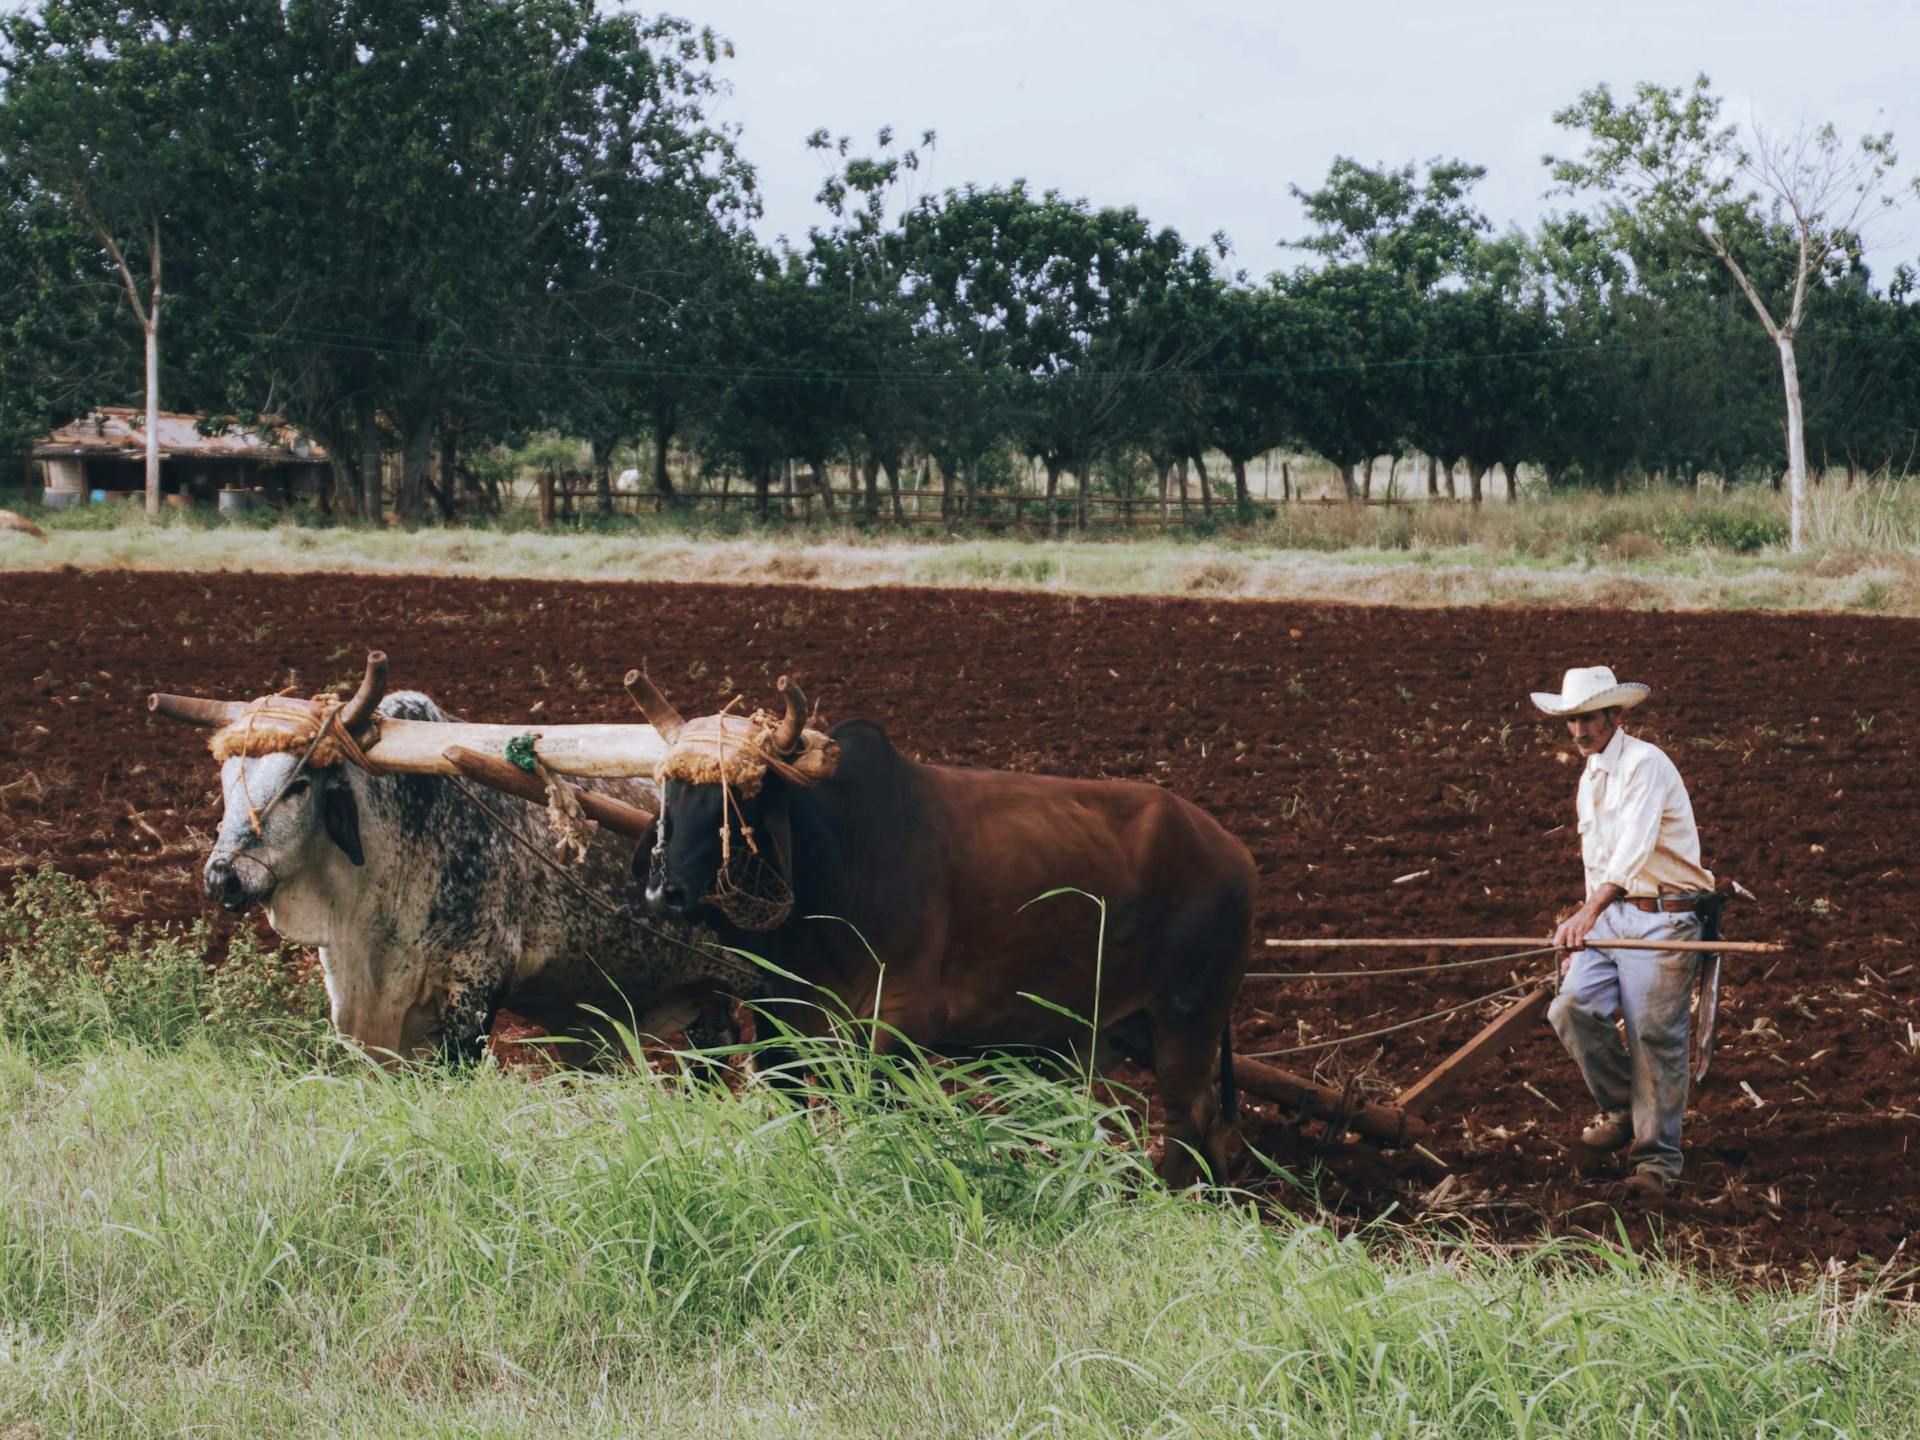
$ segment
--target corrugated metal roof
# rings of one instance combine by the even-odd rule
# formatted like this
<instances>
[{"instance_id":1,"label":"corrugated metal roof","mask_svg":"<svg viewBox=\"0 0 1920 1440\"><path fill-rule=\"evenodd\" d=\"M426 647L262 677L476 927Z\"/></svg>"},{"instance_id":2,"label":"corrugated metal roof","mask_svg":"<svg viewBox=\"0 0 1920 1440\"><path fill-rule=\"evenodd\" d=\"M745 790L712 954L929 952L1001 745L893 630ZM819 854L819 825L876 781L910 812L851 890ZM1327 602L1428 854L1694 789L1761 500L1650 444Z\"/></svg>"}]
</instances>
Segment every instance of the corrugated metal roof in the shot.
<instances>
[{"instance_id":1,"label":"corrugated metal roof","mask_svg":"<svg viewBox=\"0 0 1920 1440\"><path fill-rule=\"evenodd\" d=\"M327 457L323 447L295 427L281 425L252 429L237 427L217 435L202 435L197 429L202 417L192 414L162 411L158 417L159 449L167 457L290 462L324 462ZM36 441L33 452L39 458L79 456L140 458L146 451L145 412L131 407L102 407Z\"/></svg>"}]
</instances>

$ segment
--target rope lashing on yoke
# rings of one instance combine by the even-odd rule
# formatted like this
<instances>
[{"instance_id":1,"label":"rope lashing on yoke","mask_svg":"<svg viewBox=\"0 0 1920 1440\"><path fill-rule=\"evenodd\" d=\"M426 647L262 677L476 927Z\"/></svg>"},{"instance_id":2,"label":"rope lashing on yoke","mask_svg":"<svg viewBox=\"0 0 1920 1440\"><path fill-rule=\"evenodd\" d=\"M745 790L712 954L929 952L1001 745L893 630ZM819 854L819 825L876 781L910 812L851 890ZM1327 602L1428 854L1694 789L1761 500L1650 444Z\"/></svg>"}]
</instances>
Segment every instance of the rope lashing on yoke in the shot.
<instances>
[{"instance_id":1,"label":"rope lashing on yoke","mask_svg":"<svg viewBox=\"0 0 1920 1440\"><path fill-rule=\"evenodd\" d=\"M686 721L653 772L657 783L676 778L695 785L724 784L740 799L753 799L760 791L769 770L797 787L810 788L835 774L839 757L839 744L817 728L802 729L798 749L788 756L778 753L771 744L783 718L761 708L747 717L726 712Z\"/></svg>"}]
</instances>

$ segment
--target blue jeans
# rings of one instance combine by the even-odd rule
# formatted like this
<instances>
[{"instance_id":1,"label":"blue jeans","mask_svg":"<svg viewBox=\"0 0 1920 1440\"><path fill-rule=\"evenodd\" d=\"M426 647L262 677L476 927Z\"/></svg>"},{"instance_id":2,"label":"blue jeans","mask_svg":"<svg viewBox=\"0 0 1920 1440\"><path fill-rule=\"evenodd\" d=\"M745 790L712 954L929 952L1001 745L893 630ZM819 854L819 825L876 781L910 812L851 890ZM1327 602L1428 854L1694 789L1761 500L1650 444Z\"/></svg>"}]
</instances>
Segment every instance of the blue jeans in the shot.
<instances>
[{"instance_id":1,"label":"blue jeans","mask_svg":"<svg viewBox=\"0 0 1920 1440\"><path fill-rule=\"evenodd\" d=\"M1630 1157L1636 1168L1655 1170L1675 1179L1683 1168L1680 1140L1689 1082L1688 1048L1692 993L1698 962L1697 954L1592 948L1607 938L1697 940L1700 922L1693 913L1648 912L1618 901L1604 910L1588 938L1588 948L1577 952L1547 1015L1566 1049L1577 1064L1596 1103L1607 1116L1631 1116L1633 1139ZM1625 1047L1613 1019L1617 1012L1625 1021Z\"/></svg>"}]
</instances>

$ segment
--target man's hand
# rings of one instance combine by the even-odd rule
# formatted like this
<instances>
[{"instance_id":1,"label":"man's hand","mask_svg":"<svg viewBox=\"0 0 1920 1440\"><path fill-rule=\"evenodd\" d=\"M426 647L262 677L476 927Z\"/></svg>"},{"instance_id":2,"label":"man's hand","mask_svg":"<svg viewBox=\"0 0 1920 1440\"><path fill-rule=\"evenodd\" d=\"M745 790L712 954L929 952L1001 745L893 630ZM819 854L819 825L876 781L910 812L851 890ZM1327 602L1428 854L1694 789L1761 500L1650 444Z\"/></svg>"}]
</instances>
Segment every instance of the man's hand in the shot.
<instances>
[{"instance_id":1,"label":"man's hand","mask_svg":"<svg viewBox=\"0 0 1920 1440\"><path fill-rule=\"evenodd\" d=\"M1563 951L1574 951L1584 948L1585 938L1597 921L1598 916L1589 902L1560 923L1553 936L1553 943Z\"/></svg>"},{"instance_id":2,"label":"man's hand","mask_svg":"<svg viewBox=\"0 0 1920 1440\"><path fill-rule=\"evenodd\" d=\"M1602 885L1581 907L1561 922L1554 933L1553 944L1561 950L1561 975L1564 977L1573 952L1584 948L1587 937L1606 907L1623 896L1624 892L1616 885Z\"/></svg>"}]
</instances>

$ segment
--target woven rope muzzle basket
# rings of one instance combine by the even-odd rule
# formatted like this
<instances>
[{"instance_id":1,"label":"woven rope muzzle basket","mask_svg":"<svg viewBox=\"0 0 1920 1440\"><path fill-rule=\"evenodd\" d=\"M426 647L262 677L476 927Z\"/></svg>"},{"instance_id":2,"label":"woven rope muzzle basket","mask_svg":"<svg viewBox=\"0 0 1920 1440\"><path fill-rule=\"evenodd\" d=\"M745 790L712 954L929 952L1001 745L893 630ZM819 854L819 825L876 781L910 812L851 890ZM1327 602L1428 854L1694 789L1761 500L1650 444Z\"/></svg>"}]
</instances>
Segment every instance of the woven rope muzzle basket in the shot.
<instances>
[{"instance_id":1,"label":"woven rope muzzle basket","mask_svg":"<svg viewBox=\"0 0 1920 1440\"><path fill-rule=\"evenodd\" d=\"M712 892L703 898L739 929L762 933L779 927L791 912L794 898L789 878L740 816L740 828L746 847L736 853L732 842L733 820L740 815L740 804L761 794L769 769L799 788L815 786L835 774L839 757L839 744L819 730L803 730L798 746L787 755L775 754L772 743L780 718L763 710L749 716L715 715L686 722L654 774L658 785L676 779L692 785L720 785L722 801L719 835L723 854ZM656 886L664 882L664 851L656 843L651 880Z\"/></svg>"}]
</instances>

